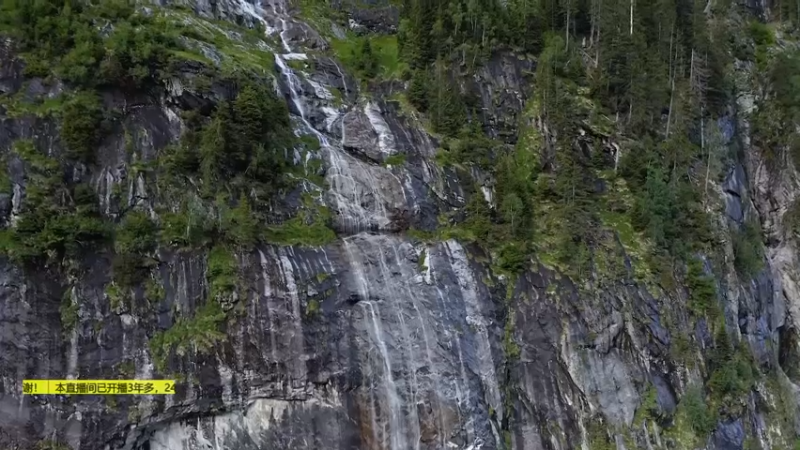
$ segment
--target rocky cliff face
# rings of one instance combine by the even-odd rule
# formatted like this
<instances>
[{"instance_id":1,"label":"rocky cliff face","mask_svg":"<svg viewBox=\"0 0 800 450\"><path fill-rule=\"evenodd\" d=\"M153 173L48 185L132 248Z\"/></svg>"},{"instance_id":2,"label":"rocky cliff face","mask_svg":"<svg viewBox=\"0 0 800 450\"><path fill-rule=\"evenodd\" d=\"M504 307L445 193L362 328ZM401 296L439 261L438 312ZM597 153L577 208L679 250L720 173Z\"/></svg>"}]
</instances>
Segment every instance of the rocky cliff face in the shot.
<instances>
[{"instance_id":1,"label":"rocky cliff face","mask_svg":"<svg viewBox=\"0 0 800 450\"><path fill-rule=\"evenodd\" d=\"M109 259L99 254L65 284L47 271L25 271L5 260L0 267L0 448L33 449L43 441L60 442L74 450L347 449L505 449L534 450L666 448L786 448L794 443L794 414L778 417L784 403L794 410L795 384L783 373L798 360L797 320L800 303L795 245L781 228L782 218L798 192L795 174L776 174L755 158L740 160L716 191L723 210L719 226L737 228L747 214L757 214L767 237L766 268L752 280L739 279L728 262L716 277L725 318L759 366L776 368L776 383L757 383L736 412L716 423L710 436L695 435L688 415L674 414L690 386L702 383L703 355L712 339L704 321L689 322L686 300L634 279L629 261L625 274L605 285L572 279L536 260L517 278L496 269L493 254L454 239L419 239L406 230L434 230L441 215L464 205L474 192L460 174L435 164L436 139L392 96L393 84L363 87L325 52L326 40L281 0L255 5L243 0L185 2L200 18L228 20L246 27L262 26L267 35L263 43L274 55L275 86L287 101L297 132L319 142L319 150L296 150L293 161L310 177L325 179L318 186L309 181L287 196L287 204L299 210L302 198L331 211L338 239L325 246L259 246L235 255L237 290L222 326L223 338L154 356L151 341L156 333L181 325L183 317L197 317L210 293L207 254L159 250L154 279L164 292L155 300L142 288L132 290L121 304L109 296ZM132 154L122 133L112 133L101 146L96 166L75 168L75 176L90 180L105 214L114 215L120 201L153 211L151 188L133 166L177 140L186 126L177 106L225 99L226 85L199 94L190 81L196 70L187 65L158 96L138 100L110 92L104 100L107 109L120 108L134 137ZM486 131L510 143L516 142L519 122L534 84L531 61L509 53L494 56L469 87L480 98ZM175 396L65 397L21 396L22 378L119 378L178 378ZM16 115L0 105L0 149L8 154L12 141L30 137L55 156L60 152L55 124L31 115ZM48 97L60 88L25 78L10 41L0 46L0 94ZM0 198L5 220L11 223L25 198L25 166L11 160L13 192ZM735 119L721 119L728 146L749 146L745 100L736 105ZM353 15L351 26L392 30L394 13L391 7L383 14L371 9ZM491 181L476 169L471 175L491 201ZM71 329L64 326L64 304L77 316ZM677 340L694 343L679 356L675 349Z\"/></svg>"}]
</instances>

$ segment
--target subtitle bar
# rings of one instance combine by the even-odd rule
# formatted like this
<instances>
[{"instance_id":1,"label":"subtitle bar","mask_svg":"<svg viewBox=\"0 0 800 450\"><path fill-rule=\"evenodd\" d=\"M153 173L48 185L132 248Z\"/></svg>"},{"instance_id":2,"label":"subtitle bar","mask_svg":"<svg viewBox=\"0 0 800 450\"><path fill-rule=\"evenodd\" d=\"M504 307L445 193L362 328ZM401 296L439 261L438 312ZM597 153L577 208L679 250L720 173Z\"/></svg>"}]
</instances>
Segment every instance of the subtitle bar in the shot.
<instances>
[{"instance_id":1,"label":"subtitle bar","mask_svg":"<svg viewBox=\"0 0 800 450\"><path fill-rule=\"evenodd\" d=\"M175 380L23 380L22 389L24 395L170 395L175 394Z\"/></svg>"}]
</instances>

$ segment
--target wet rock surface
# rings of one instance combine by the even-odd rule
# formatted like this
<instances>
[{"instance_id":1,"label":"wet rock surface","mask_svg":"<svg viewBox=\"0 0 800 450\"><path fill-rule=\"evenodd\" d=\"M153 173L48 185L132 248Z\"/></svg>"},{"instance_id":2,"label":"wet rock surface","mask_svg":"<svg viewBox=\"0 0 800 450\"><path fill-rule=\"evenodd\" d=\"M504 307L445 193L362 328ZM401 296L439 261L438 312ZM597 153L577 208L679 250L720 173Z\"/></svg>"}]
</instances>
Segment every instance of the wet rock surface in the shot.
<instances>
[{"instance_id":1,"label":"wet rock surface","mask_svg":"<svg viewBox=\"0 0 800 450\"><path fill-rule=\"evenodd\" d=\"M668 297L627 279L588 292L561 274L537 265L512 280L491 266L492 254L452 240L427 245L401 233L410 227L430 231L437 227L440 214L466 204L464 182L453 170L439 167L434 160L438 142L391 97L403 85L377 85L367 101L356 81L331 57L298 53L328 48L322 36L297 20L282 1L180 1L202 16L253 26L263 21L283 47L275 61L276 84L293 114L297 132L318 140L325 188L319 200L331 210L338 241L316 248L264 246L236 254L241 286L224 327L225 339L207 351L171 355L160 370L150 351L148 340L195 310L208 295L206 254L159 252L159 275L165 298L150 305L138 289L128 304L112 308L104 289L111 280L107 255L91 256L68 289L46 270L26 272L0 260L0 448L30 449L45 439L58 439L76 450L367 449L371 450L456 449L572 450L586 447L586 423L601 420L609 431L634 429L635 448L669 448L671 440L637 430L654 428L655 420L636 421L648 387L653 386L656 408L670 416L688 384L702 375L675 362L670 351L677 336L692 334L702 352L714 343L706 320L690 322L683 307L685 299ZM795 253L784 239L768 251L766 268L750 281L722 280L727 315L761 366L800 366L794 317L799 317ZM103 97L106 107L124 109L136 152L146 160L181 136L183 109L210 109L233 94L231 85L196 86L201 66L186 62L158 98L129 98L115 91ZM509 53L498 53L483 67L468 89L481 101L484 127L497 139L513 144L536 64ZM67 397L20 396L22 378L65 378L178 378L175 396ZM749 160L731 170L721 188L727 218L740 225L751 203L778 237L773 211L786 208L794 193L767 189L774 183ZM96 167L80 169L97 192L103 213L113 217L119 212L118 190L143 205L151 204L145 184L129 177L123 134L115 131L103 141ZM58 154L57 126L47 119L7 117L0 109L0 150L7 152L14 138L31 137ZM759 415L754 404L738 419L719 422L706 448L741 449ZM353 9L352 19L365 29L383 31L396 27L395 7ZM0 43L0 94L23 90L21 68L6 44ZM25 187L25 172L20 161L10 162L14 193L0 195L0 219L12 221ZM64 298L75 299L78 321L73 329L64 329L60 311ZM33 79L26 87L31 96L49 96L61 89ZM491 195L491 178L474 167L468 175ZM288 61L304 58L311 62L305 71L291 69ZM285 203L300 207L296 191Z\"/></svg>"}]
</instances>

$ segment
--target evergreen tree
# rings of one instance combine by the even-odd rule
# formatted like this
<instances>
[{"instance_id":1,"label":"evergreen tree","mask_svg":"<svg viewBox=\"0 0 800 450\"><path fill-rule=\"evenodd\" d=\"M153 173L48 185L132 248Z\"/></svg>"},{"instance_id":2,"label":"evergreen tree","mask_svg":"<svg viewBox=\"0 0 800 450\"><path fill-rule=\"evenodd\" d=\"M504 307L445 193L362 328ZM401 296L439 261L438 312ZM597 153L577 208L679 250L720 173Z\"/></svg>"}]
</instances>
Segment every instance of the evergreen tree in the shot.
<instances>
[{"instance_id":1,"label":"evergreen tree","mask_svg":"<svg viewBox=\"0 0 800 450\"><path fill-rule=\"evenodd\" d=\"M426 69L418 69L413 72L410 84L409 89L406 95L410 103L418 109L424 112L428 110L429 104L429 97L430 93L429 88L429 79Z\"/></svg>"},{"instance_id":2,"label":"evergreen tree","mask_svg":"<svg viewBox=\"0 0 800 450\"><path fill-rule=\"evenodd\" d=\"M358 52L357 61L357 67L367 79L371 79L377 76L379 67L376 57L373 52L369 37L365 37L361 41Z\"/></svg>"}]
</instances>

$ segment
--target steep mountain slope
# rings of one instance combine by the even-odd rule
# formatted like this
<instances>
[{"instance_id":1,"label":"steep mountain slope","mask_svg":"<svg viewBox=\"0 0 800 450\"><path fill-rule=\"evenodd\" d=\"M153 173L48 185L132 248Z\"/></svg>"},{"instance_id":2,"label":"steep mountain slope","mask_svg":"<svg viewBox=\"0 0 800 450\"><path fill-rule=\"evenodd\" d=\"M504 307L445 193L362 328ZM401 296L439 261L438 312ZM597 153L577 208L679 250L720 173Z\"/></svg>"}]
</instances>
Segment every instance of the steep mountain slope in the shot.
<instances>
[{"instance_id":1,"label":"steep mountain slope","mask_svg":"<svg viewBox=\"0 0 800 450\"><path fill-rule=\"evenodd\" d=\"M524 2L325 2L165 0L144 4L6 0L0 4L0 147L7 170L2 179L3 260L0 266L0 448L23 449L630 449L779 449L796 447L800 298L796 241L798 177L792 162L797 107L792 5L624 4ZM176 378L176 396L21 396L22 378ZM658 27L695 14L691 26ZM666 10L675 16L652 21Z\"/></svg>"}]
</instances>

